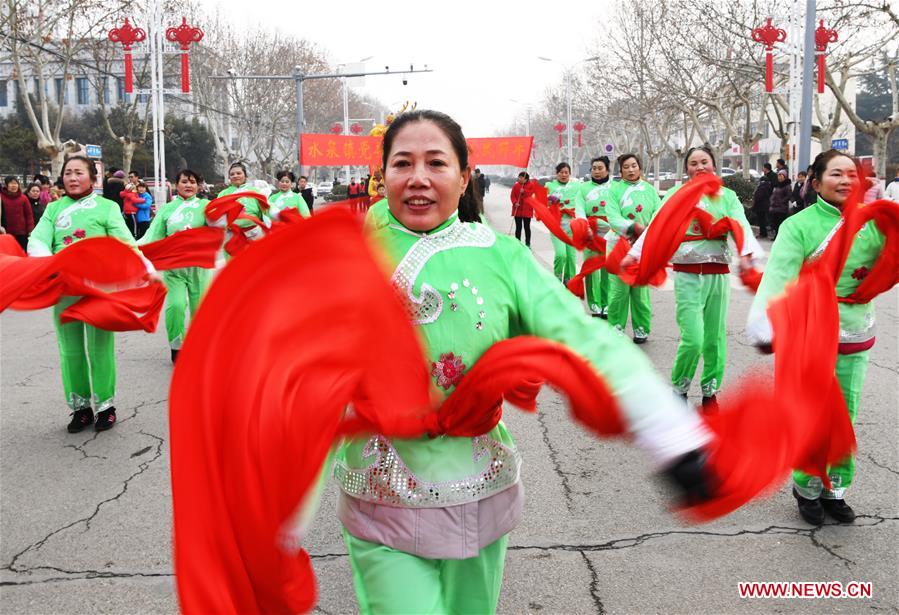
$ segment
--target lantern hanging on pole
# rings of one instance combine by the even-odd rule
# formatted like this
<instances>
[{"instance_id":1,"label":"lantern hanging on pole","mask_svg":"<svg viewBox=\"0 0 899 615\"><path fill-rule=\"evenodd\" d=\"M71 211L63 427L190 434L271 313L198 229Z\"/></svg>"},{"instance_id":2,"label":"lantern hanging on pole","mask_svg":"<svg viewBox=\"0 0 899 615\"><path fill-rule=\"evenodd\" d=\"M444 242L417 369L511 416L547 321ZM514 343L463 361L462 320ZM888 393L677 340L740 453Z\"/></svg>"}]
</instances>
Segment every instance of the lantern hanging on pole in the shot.
<instances>
[{"instance_id":1,"label":"lantern hanging on pole","mask_svg":"<svg viewBox=\"0 0 899 615\"><path fill-rule=\"evenodd\" d=\"M189 59L188 52L191 43L199 42L204 36L202 29L188 25L186 21L186 17L182 17L182 24L177 27L168 28L166 31L166 39L171 42L179 43L181 51L181 88L183 93L189 93L190 88L189 71Z\"/></svg>"},{"instance_id":2,"label":"lantern hanging on pole","mask_svg":"<svg viewBox=\"0 0 899 615\"><path fill-rule=\"evenodd\" d=\"M818 69L818 85L817 92L823 95L825 88L825 53L828 44L838 41L838 35L835 29L829 29L824 26L824 20L819 20L819 26L815 31L815 36L816 50Z\"/></svg>"},{"instance_id":3,"label":"lantern hanging on pole","mask_svg":"<svg viewBox=\"0 0 899 615\"><path fill-rule=\"evenodd\" d=\"M578 141L577 146L582 148L582 131L587 127L584 123L580 121L576 122L573 127L577 133Z\"/></svg>"},{"instance_id":4,"label":"lantern hanging on pole","mask_svg":"<svg viewBox=\"0 0 899 615\"><path fill-rule=\"evenodd\" d=\"M752 30L752 40L765 44L766 54L765 62L766 60L765 85L766 93L773 93L773 59L772 52L775 43L786 41L786 33L783 29L775 28L772 24L772 18L769 17L766 24L762 27L756 28Z\"/></svg>"},{"instance_id":5,"label":"lantern hanging on pole","mask_svg":"<svg viewBox=\"0 0 899 615\"><path fill-rule=\"evenodd\" d=\"M339 122L335 122L330 128L330 132L336 135L341 133L343 129L343 125Z\"/></svg>"},{"instance_id":6,"label":"lantern hanging on pole","mask_svg":"<svg viewBox=\"0 0 899 615\"><path fill-rule=\"evenodd\" d=\"M559 122L552 128L558 133L559 141L559 147L562 148L563 146L562 133L566 130L566 126L563 122Z\"/></svg>"},{"instance_id":7,"label":"lantern hanging on pole","mask_svg":"<svg viewBox=\"0 0 899 615\"><path fill-rule=\"evenodd\" d=\"M363 130L361 125L357 123L353 123L350 127L350 132L351 132L355 135L359 135L362 131Z\"/></svg>"},{"instance_id":8,"label":"lantern hanging on pole","mask_svg":"<svg viewBox=\"0 0 899 615\"><path fill-rule=\"evenodd\" d=\"M129 94L133 92L133 71L131 50L131 46L136 43L141 42L146 39L146 33L143 29L133 27L130 23L128 18L125 18L122 26L117 28L113 28L108 31L108 36L109 40L115 43L122 43L124 51L124 69L125 67L124 86L125 92Z\"/></svg>"}]
</instances>

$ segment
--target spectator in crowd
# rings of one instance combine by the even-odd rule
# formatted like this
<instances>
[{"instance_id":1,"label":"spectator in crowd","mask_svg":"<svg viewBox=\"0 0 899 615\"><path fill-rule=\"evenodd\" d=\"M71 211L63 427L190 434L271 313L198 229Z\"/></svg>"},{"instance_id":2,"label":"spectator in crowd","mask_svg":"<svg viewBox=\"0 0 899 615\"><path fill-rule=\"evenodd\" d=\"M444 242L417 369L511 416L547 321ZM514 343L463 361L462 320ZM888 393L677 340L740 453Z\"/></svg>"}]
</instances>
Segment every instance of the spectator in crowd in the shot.
<instances>
[{"instance_id":1,"label":"spectator in crowd","mask_svg":"<svg viewBox=\"0 0 899 615\"><path fill-rule=\"evenodd\" d=\"M137 172L132 170L128 174L127 178L129 183L133 184L134 186L138 186L141 180L141 179Z\"/></svg>"},{"instance_id":2,"label":"spectator in crowd","mask_svg":"<svg viewBox=\"0 0 899 615\"><path fill-rule=\"evenodd\" d=\"M807 170L805 182L800 192L801 197L805 208L817 202L818 196L812 185L812 166L810 165Z\"/></svg>"},{"instance_id":3,"label":"spectator in crowd","mask_svg":"<svg viewBox=\"0 0 899 615\"><path fill-rule=\"evenodd\" d=\"M484 177L485 187L485 194L489 193L491 182L490 177L485 174L482 176Z\"/></svg>"},{"instance_id":4,"label":"spectator in crowd","mask_svg":"<svg viewBox=\"0 0 899 615\"><path fill-rule=\"evenodd\" d=\"M26 249L28 236L35 225L34 219L30 202L21 190L18 179L13 176L7 176L4 182L4 186L0 191L0 227L3 227L8 234L12 235L24 250Z\"/></svg>"},{"instance_id":5,"label":"spectator in crowd","mask_svg":"<svg viewBox=\"0 0 899 615\"><path fill-rule=\"evenodd\" d=\"M887 186L884 192L884 197L895 202L899 202L899 167L897 167L896 174L894 178Z\"/></svg>"},{"instance_id":6,"label":"spectator in crowd","mask_svg":"<svg viewBox=\"0 0 899 615\"><path fill-rule=\"evenodd\" d=\"M128 229L135 239L137 236L137 221L138 203L144 201L137 193L137 189L135 185L128 183L120 194L123 202L123 216Z\"/></svg>"},{"instance_id":7,"label":"spectator in crowd","mask_svg":"<svg viewBox=\"0 0 899 615\"><path fill-rule=\"evenodd\" d=\"M386 197L386 189L385 184L381 183L377 185L376 194L372 199L370 206L380 201Z\"/></svg>"},{"instance_id":8,"label":"spectator in crowd","mask_svg":"<svg viewBox=\"0 0 899 615\"><path fill-rule=\"evenodd\" d=\"M136 218L137 226L137 231L136 238L140 239L150 226L153 206L153 198L149 191L146 183L142 181L138 181L137 186L137 194L141 197L140 201L136 202L137 210Z\"/></svg>"},{"instance_id":9,"label":"spectator in crowd","mask_svg":"<svg viewBox=\"0 0 899 615\"><path fill-rule=\"evenodd\" d=\"M479 168L475 168L474 175L475 187L482 200L486 192L486 179Z\"/></svg>"},{"instance_id":10,"label":"spectator in crowd","mask_svg":"<svg viewBox=\"0 0 899 615\"><path fill-rule=\"evenodd\" d=\"M866 204L884 198L884 192L876 173L873 168L867 168L865 171L865 182L863 186L865 193L862 201Z\"/></svg>"},{"instance_id":11,"label":"spectator in crowd","mask_svg":"<svg viewBox=\"0 0 899 615\"><path fill-rule=\"evenodd\" d=\"M774 171L778 173L783 170L787 173L787 177L789 177L789 170L784 159L778 159L775 164L776 166Z\"/></svg>"},{"instance_id":12,"label":"spectator in crowd","mask_svg":"<svg viewBox=\"0 0 899 615\"><path fill-rule=\"evenodd\" d=\"M763 175L767 178L769 185L773 187L777 181L776 172L774 172L770 163L764 163L763 167L764 169Z\"/></svg>"},{"instance_id":13,"label":"spectator in crowd","mask_svg":"<svg viewBox=\"0 0 899 615\"><path fill-rule=\"evenodd\" d=\"M772 239L776 238L780 225L789 216L789 205L792 189L786 169L785 168L777 172L777 182L773 188L770 200L769 216L772 233Z\"/></svg>"},{"instance_id":14,"label":"spectator in crowd","mask_svg":"<svg viewBox=\"0 0 899 615\"><path fill-rule=\"evenodd\" d=\"M308 187L308 178L305 176L300 176L297 182L297 192L305 201L309 210L310 214L314 213L313 208L314 196L312 187Z\"/></svg>"},{"instance_id":15,"label":"spectator in crowd","mask_svg":"<svg viewBox=\"0 0 899 615\"><path fill-rule=\"evenodd\" d=\"M49 190L50 201L48 202L53 202L60 199L64 194L64 190L55 185L52 185Z\"/></svg>"},{"instance_id":16,"label":"spectator in crowd","mask_svg":"<svg viewBox=\"0 0 899 615\"><path fill-rule=\"evenodd\" d=\"M44 208L52 200L50 192L51 184L49 177L45 175L39 174L34 177L34 181L40 185L41 192L40 197L40 203ZM37 218L34 222L37 223Z\"/></svg>"},{"instance_id":17,"label":"spectator in crowd","mask_svg":"<svg viewBox=\"0 0 899 615\"><path fill-rule=\"evenodd\" d=\"M768 218L768 213L773 189L773 185L767 171L760 179L755 191L753 198L753 210L756 222L759 228L759 238L767 238ZM766 162L765 167L770 171L771 165Z\"/></svg>"},{"instance_id":18,"label":"spectator in crowd","mask_svg":"<svg viewBox=\"0 0 899 615\"><path fill-rule=\"evenodd\" d=\"M511 191L512 213L515 223L515 233L516 239L521 240L522 230L524 230L526 246L530 247L531 235L530 221L534 214L533 206L524 201L525 197L533 194L536 187L536 182L530 179L529 174L524 171L518 174L518 180L513 186Z\"/></svg>"},{"instance_id":19,"label":"spectator in crowd","mask_svg":"<svg viewBox=\"0 0 899 615\"><path fill-rule=\"evenodd\" d=\"M371 177L367 186L367 191L369 196L373 197L377 196L377 191L379 185L383 184L383 177L380 168L378 168Z\"/></svg>"},{"instance_id":20,"label":"spectator in crowd","mask_svg":"<svg viewBox=\"0 0 899 615\"><path fill-rule=\"evenodd\" d=\"M806 172L799 172L798 174L792 190L791 199L792 204L791 209L793 213L800 211L805 208L805 203L802 198L801 192L806 180L807 176Z\"/></svg>"},{"instance_id":21,"label":"spectator in crowd","mask_svg":"<svg viewBox=\"0 0 899 615\"><path fill-rule=\"evenodd\" d=\"M348 186L347 196L351 199L359 197L359 190L360 186L355 182L355 178L351 176Z\"/></svg>"},{"instance_id":22,"label":"spectator in crowd","mask_svg":"<svg viewBox=\"0 0 899 615\"><path fill-rule=\"evenodd\" d=\"M46 207L41 201L42 188L40 183L36 182L30 186L26 192L26 196L30 203L34 222L36 225Z\"/></svg>"},{"instance_id":23,"label":"spectator in crowd","mask_svg":"<svg viewBox=\"0 0 899 615\"><path fill-rule=\"evenodd\" d=\"M116 202L124 216L124 202L121 194L125 188L125 172L115 167L110 167L108 175L103 184L103 197L109 200Z\"/></svg>"}]
</instances>

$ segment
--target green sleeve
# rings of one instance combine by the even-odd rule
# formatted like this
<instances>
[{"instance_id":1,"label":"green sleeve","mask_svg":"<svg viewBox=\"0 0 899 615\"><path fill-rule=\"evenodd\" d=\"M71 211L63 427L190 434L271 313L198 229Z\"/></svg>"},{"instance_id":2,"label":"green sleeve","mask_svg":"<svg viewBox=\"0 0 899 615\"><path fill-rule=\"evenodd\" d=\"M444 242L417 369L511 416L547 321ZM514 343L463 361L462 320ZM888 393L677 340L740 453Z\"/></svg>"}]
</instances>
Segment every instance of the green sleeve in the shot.
<instances>
[{"instance_id":1,"label":"green sleeve","mask_svg":"<svg viewBox=\"0 0 899 615\"><path fill-rule=\"evenodd\" d=\"M781 295L789 282L797 279L806 256L804 247L796 225L788 218L782 225L772 246L762 279L749 312L747 323L747 335L755 344L767 344L771 342L772 332L767 316L767 309L771 300Z\"/></svg>"},{"instance_id":2,"label":"green sleeve","mask_svg":"<svg viewBox=\"0 0 899 615\"><path fill-rule=\"evenodd\" d=\"M724 190L726 200L727 199L725 207L726 215L730 218L738 222L744 231L744 251L760 257L763 251L755 238L754 233L746 216L745 209L736 194L731 190Z\"/></svg>"},{"instance_id":3,"label":"green sleeve","mask_svg":"<svg viewBox=\"0 0 899 615\"><path fill-rule=\"evenodd\" d=\"M136 247L136 242L133 236L126 226L123 216L114 202L107 201L108 205L106 218L101 225L105 227L108 236L116 238L132 247Z\"/></svg>"},{"instance_id":4,"label":"green sleeve","mask_svg":"<svg viewBox=\"0 0 899 615\"><path fill-rule=\"evenodd\" d=\"M575 216L579 218L586 218L586 207L584 198L583 193L583 186L579 185L575 193L574 205L575 209Z\"/></svg>"},{"instance_id":5,"label":"green sleeve","mask_svg":"<svg viewBox=\"0 0 899 615\"><path fill-rule=\"evenodd\" d=\"M610 227L617 233L622 236L626 236L632 225L632 221L624 217L621 212L620 205L620 198L622 193L621 186L617 186L609 192L609 200L606 206L606 213Z\"/></svg>"},{"instance_id":6,"label":"green sleeve","mask_svg":"<svg viewBox=\"0 0 899 615\"><path fill-rule=\"evenodd\" d=\"M669 387L656 372L647 356L605 321L589 317L584 311L582 303L561 284L552 274L541 267L523 245L509 245L506 237L499 237L507 254L504 260L510 263L510 274L517 312L512 321L512 335L532 335L563 344L589 362L615 395L628 431L634 435L638 444L647 449L658 464L662 465L705 444L710 438L697 415L681 400L672 394Z\"/></svg>"},{"instance_id":7,"label":"green sleeve","mask_svg":"<svg viewBox=\"0 0 899 615\"><path fill-rule=\"evenodd\" d=\"M167 222L170 211L169 203L161 209L153 219L149 228L140 240L137 241L138 245L143 245L164 239L167 235Z\"/></svg>"},{"instance_id":8,"label":"green sleeve","mask_svg":"<svg viewBox=\"0 0 899 615\"><path fill-rule=\"evenodd\" d=\"M29 255L36 256L48 256L53 254L54 227L59 211L61 200L58 199L48 205L44 213L30 234L27 246Z\"/></svg>"},{"instance_id":9,"label":"green sleeve","mask_svg":"<svg viewBox=\"0 0 899 615\"><path fill-rule=\"evenodd\" d=\"M658 195L658 193L654 185L650 184L651 191L652 211L652 217L653 219L661 207L661 201Z\"/></svg>"},{"instance_id":10,"label":"green sleeve","mask_svg":"<svg viewBox=\"0 0 899 615\"><path fill-rule=\"evenodd\" d=\"M303 217L308 218L312 216L308 208L307 204L300 194L295 195L296 202L296 206L298 210Z\"/></svg>"}]
</instances>

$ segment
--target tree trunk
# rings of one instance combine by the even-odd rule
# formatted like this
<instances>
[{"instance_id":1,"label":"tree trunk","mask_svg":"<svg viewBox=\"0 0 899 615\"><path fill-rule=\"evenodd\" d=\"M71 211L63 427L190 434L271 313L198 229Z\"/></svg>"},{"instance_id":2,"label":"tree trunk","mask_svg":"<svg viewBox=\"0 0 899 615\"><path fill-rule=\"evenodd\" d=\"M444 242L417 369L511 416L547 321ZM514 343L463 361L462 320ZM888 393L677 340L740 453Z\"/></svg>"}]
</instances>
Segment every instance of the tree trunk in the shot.
<instances>
[{"instance_id":1,"label":"tree trunk","mask_svg":"<svg viewBox=\"0 0 899 615\"><path fill-rule=\"evenodd\" d=\"M741 145L741 155L742 171L742 175L744 179L749 180L750 176L749 171L751 163L750 161L751 149Z\"/></svg>"},{"instance_id":2,"label":"tree trunk","mask_svg":"<svg viewBox=\"0 0 899 615\"><path fill-rule=\"evenodd\" d=\"M888 158L887 152L890 130L886 130L880 129L874 136L872 134L874 163L874 168L878 178L886 178L886 166Z\"/></svg>"},{"instance_id":3,"label":"tree trunk","mask_svg":"<svg viewBox=\"0 0 899 615\"><path fill-rule=\"evenodd\" d=\"M127 172L131 170L131 165L137 144L129 139L123 138L120 139L123 148L122 159L122 169Z\"/></svg>"}]
</instances>

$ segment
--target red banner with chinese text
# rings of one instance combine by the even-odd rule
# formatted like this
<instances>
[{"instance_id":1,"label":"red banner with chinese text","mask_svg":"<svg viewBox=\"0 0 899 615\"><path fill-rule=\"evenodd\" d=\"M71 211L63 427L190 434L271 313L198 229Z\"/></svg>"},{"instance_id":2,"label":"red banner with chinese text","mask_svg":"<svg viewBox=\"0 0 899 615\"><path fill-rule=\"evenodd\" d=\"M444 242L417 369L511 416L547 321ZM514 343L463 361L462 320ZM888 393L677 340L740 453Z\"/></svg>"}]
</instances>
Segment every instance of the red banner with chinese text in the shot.
<instances>
[{"instance_id":1,"label":"red banner with chinese text","mask_svg":"<svg viewBox=\"0 0 899 615\"><path fill-rule=\"evenodd\" d=\"M302 134L301 166L336 166L351 165L380 166L382 137L321 134ZM532 136L518 137L472 138L467 140L469 146L471 166L478 165L507 165L525 168L528 164L533 140Z\"/></svg>"}]
</instances>

